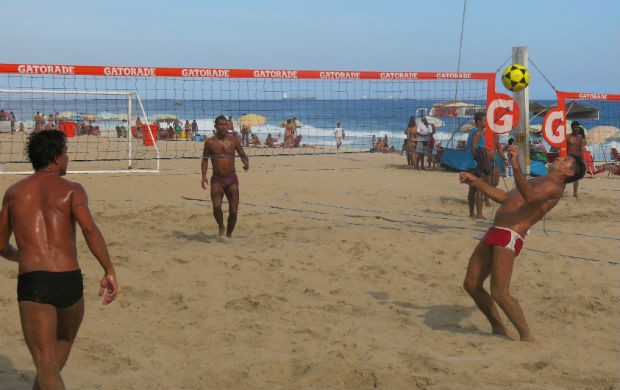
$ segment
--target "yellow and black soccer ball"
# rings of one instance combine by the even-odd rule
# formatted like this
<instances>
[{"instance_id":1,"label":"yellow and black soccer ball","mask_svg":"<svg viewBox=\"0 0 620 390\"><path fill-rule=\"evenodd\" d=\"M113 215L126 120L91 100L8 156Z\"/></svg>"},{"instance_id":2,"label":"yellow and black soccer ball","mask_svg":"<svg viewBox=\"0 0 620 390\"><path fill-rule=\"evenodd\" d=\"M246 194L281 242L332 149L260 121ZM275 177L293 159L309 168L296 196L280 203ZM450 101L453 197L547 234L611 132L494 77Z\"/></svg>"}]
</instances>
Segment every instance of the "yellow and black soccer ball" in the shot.
<instances>
[{"instance_id":1,"label":"yellow and black soccer ball","mask_svg":"<svg viewBox=\"0 0 620 390\"><path fill-rule=\"evenodd\" d=\"M502 76L502 82L505 87L509 90L515 92L521 91L527 87L530 81L530 75L528 69L522 65L518 64L512 64L504 69Z\"/></svg>"}]
</instances>

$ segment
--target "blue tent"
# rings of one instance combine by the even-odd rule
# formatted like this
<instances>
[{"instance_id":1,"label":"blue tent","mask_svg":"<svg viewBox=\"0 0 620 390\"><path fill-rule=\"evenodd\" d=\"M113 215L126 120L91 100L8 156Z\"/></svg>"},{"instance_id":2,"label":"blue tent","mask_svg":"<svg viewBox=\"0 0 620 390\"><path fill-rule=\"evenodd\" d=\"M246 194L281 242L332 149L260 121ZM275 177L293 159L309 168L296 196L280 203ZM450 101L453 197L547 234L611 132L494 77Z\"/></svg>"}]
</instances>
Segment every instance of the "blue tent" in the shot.
<instances>
[{"instance_id":1,"label":"blue tent","mask_svg":"<svg viewBox=\"0 0 620 390\"><path fill-rule=\"evenodd\" d=\"M444 149L442 157L440 162L444 165L456 170L460 171L464 171L471 170L476 168L477 164L472 155L468 150L462 149ZM504 171L504 162L500 156L496 154L495 159L495 164L497 164L502 172Z\"/></svg>"}]
</instances>

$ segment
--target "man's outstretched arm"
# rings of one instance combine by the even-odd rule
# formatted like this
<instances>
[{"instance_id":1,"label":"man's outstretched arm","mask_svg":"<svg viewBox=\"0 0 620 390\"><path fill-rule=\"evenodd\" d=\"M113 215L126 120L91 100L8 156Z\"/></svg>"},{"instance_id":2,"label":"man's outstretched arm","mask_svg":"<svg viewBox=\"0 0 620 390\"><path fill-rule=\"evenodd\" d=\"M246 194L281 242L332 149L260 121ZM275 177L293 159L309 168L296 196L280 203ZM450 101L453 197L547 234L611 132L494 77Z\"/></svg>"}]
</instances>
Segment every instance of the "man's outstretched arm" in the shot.
<instances>
[{"instance_id":1,"label":"man's outstretched arm","mask_svg":"<svg viewBox=\"0 0 620 390\"><path fill-rule=\"evenodd\" d=\"M497 202L501 204L508 199L507 192L499 189L490 185L483 180L479 178L468 172L461 172L459 175L459 179L461 183L464 183L477 188L487 195L492 199Z\"/></svg>"}]
</instances>

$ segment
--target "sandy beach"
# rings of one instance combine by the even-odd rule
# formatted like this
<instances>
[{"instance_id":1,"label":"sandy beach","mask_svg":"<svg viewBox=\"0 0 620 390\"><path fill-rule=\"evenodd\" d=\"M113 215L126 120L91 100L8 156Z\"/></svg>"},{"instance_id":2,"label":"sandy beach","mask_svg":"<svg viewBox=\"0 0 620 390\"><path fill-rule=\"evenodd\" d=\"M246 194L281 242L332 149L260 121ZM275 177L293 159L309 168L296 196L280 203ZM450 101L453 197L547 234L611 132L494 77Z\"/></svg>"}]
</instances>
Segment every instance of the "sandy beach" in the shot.
<instances>
[{"instance_id":1,"label":"sandy beach","mask_svg":"<svg viewBox=\"0 0 620 390\"><path fill-rule=\"evenodd\" d=\"M239 172L241 200L237 227L230 243L218 243L208 192L201 188L199 159L163 160L160 173L74 174L66 177L81 183L89 193L91 209L109 245L121 289L117 302L103 308L97 293L102 271L78 233L78 252L85 279L86 316L63 376L68 389L574 389L620 389L620 177L599 176L582 180L579 199L567 195L545 220L533 228L516 263L511 286L539 342L534 345L491 335L488 323L461 286L470 253L489 224L468 219L465 185L459 184L456 172L416 171L406 168L404 155L364 154L252 157L250 172ZM35 369L22 337L16 298L17 264L0 260L0 389L29 389ZM0 187L3 191L21 176L0 175ZM514 183L508 178L500 187L513 189ZM484 209L487 217L495 210Z\"/></svg>"}]
</instances>

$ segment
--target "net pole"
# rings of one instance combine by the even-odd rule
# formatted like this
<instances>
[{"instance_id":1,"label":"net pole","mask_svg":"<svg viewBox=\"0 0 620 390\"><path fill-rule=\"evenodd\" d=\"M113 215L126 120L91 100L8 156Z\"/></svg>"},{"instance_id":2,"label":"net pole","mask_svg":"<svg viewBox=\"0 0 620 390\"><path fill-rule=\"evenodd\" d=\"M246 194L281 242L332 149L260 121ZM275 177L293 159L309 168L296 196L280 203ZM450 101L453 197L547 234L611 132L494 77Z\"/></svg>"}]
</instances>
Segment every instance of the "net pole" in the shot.
<instances>
[{"instance_id":1,"label":"net pole","mask_svg":"<svg viewBox=\"0 0 620 390\"><path fill-rule=\"evenodd\" d=\"M132 107L132 96L130 93L128 96L128 122L127 120L128 126L127 132L128 146L128 169L132 169L132 141L133 133L131 130Z\"/></svg>"},{"instance_id":2,"label":"net pole","mask_svg":"<svg viewBox=\"0 0 620 390\"><path fill-rule=\"evenodd\" d=\"M154 141L154 145L152 146L155 148L156 158L157 171L159 171L160 157L160 152L155 138L154 135L151 130L150 125L151 124L149 120L143 105L140 97L138 93L136 91L136 95L137 101L140 107L141 112L145 119L146 124L147 122L148 131Z\"/></svg>"}]
</instances>

